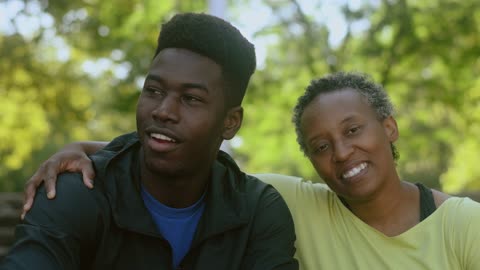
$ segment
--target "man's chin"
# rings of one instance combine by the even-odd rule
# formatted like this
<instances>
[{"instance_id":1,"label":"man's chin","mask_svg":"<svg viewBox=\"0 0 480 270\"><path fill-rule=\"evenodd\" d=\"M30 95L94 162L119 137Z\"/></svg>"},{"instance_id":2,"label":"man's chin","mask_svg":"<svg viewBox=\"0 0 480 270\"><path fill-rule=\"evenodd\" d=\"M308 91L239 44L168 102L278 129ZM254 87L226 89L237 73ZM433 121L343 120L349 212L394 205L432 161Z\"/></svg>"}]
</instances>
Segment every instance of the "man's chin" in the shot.
<instances>
[{"instance_id":1,"label":"man's chin","mask_svg":"<svg viewBox=\"0 0 480 270\"><path fill-rule=\"evenodd\" d=\"M177 161L179 160L172 159L158 158L151 158L145 157L145 164L146 168L151 174L158 175L177 176L182 174L185 170L181 164L183 164L184 163Z\"/></svg>"}]
</instances>

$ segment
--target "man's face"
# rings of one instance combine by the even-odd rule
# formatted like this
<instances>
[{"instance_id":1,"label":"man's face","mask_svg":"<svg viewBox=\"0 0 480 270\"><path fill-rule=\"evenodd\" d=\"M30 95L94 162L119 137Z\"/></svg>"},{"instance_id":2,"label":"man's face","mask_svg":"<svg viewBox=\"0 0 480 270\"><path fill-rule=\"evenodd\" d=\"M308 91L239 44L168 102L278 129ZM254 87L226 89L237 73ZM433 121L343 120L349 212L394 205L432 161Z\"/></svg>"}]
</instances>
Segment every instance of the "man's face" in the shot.
<instances>
[{"instance_id":1,"label":"man's face","mask_svg":"<svg viewBox=\"0 0 480 270\"><path fill-rule=\"evenodd\" d=\"M147 170L154 174L173 175L193 174L210 166L225 135L225 118L226 114L221 67L212 60L206 57L184 49L170 48L161 51L153 61L137 104L137 128L142 148Z\"/></svg>"}]
</instances>

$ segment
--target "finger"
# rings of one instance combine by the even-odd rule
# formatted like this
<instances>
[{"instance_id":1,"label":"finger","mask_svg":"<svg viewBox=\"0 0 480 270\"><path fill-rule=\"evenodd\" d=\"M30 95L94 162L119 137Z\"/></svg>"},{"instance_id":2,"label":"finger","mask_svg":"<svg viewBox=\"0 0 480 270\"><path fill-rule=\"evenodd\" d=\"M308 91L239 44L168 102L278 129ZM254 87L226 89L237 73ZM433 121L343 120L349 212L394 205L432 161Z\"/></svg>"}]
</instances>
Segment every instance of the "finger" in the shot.
<instances>
[{"instance_id":1,"label":"finger","mask_svg":"<svg viewBox=\"0 0 480 270\"><path fill-rule=\"evenodd\" d=\"M87 175L85 171L82 171L83 178L83 182L88 188L93 189L94 187L94 181L92 179L95 177L91 177L91 173L90 175Z\"/></svg>"},{"instance_id":2,"label":"finger","mask_svg":"<svg viewBox=\"0 0 480 270\"><path fill-rule=\"evenodd\" d=\"M93 168L92 163L89 159L88 162L82 162L81 169L83 177L83 181L86 186L91 189L94 187L93 184L93 180L95 177L95 173Z\"/></svg>"},{"instance_id":3,"label":"finger","mask_svg":"<svg viewBox=\"0 0 480 270\"><path fill-rule=\"evenodd\" d=\"M53 175L48 176L44 181L45 189L46 190L48 199L52 199L55 198L56 194L56 187L55 189L56 181L56 173L55 175L51 176Z\"/></svg>"},{"instance_id":4,"label":"finger","mask_svg":"<svg viewBox=\"0 0 480 270\"><path fill-rule=\"evenodd\" d=\"M28 183L26 186L24 193L24 204L22 209L21 218L23 220L25 216L25 215L31 208L32 207L36 192L36 187L34 183L35 182L28 182Z\"/></svg>"},{"instance_id":5,"label":"finger","mask_svg":"<svg viewBox=\"0 0 480 270\"><path fill-rule=\"evenodd\" d=\"M32 176L25 184L24 193L24 209L25 207L27 212L28 211L33 203L34 198L36 194L36 190L38 186L43 182L42 177L43 173L46 169L45 168L45 163L43 163Z\"/></svg>"}]
</instances>

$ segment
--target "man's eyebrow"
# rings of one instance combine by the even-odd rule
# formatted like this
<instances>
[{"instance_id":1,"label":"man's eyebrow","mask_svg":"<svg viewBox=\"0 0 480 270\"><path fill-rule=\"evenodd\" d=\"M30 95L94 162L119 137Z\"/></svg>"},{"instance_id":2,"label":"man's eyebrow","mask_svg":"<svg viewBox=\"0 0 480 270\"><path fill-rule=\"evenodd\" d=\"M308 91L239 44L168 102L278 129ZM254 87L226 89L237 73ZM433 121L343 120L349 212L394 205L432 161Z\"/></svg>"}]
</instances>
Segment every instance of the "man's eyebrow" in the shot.
<instances>
[{"instance_id":1,"label":"man's eyebrow","mask_svg":"<svg viewBox=\"0 0 480 270\"><path fill-rule=\"evenodd\" d=\"M148 74L145 80L146 81L154 81L162 83L164 82L163 78L159 76L151 74Z\"/></svg>"},{"instance_id":2,"label":"man's eyebrow","mask_svg":"<svg viewBox=\"0 0 480 270\"><path fill-rule=\"evenodd\" d=\"M184 83L183 85L182 83L182 88L187 89L199 89L204 91L208 93L209 91L207 87L203 84L197 83Z\"/></svg>"},{"instance_id":3,"label":"man's eyebrow","mask_svg":"<svg viewBox=\"0 0 480 270\"><path fill-rule=\"evenodd\" d=\"M209 91L208 87L205 85L201 83L182 83L181 86L184 89L199 89L204 91L208 93ZM152 74L148 74L145 80L146 82L149 81L149 80L158 82L164 84L165 82L165 81L162 77Z\"/></svg>"}]
</instances>

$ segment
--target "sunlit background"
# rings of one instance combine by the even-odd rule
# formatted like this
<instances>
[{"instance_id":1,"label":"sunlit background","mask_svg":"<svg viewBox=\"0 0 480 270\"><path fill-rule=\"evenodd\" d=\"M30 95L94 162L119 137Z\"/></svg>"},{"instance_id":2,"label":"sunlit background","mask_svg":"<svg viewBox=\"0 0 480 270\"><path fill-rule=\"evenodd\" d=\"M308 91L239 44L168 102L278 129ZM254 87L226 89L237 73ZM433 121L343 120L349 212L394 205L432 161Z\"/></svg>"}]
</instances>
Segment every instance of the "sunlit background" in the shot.
<instances>
[{"instance_id":1,"label":"sunlit background","mask_svg":"<svg viewBox=\"0 0 480 270\"><path fill-rule=\"evenodd\" d=\"M0 191L21 191L25 182L45 159L66 143L76 140L109 140L118 135L135 129L134 109L137 97L155 49L155 44L160 25L178 12L191 11L210 13L225 18L240 29L256 46L258 66L244 102L245 116L243 129L229 144L223 145L248 173L273 172L301 176L316 181L320 181L307 161L299 151L291 122L291 110L300 94L312 78L340 70L365 72L384 85L395 103L400 131L398 167L402 178L454 193L472 192L480 189L480 168L479 164L480 135L480 1L476 0L356 0L352 1L274 0L114 0L28 0L0 0Z\"/></svg>"}]
</instances>

